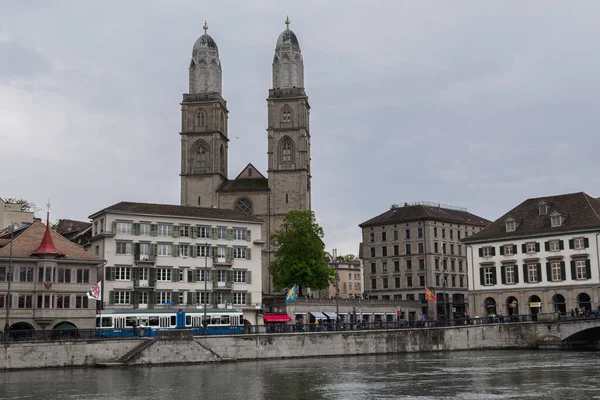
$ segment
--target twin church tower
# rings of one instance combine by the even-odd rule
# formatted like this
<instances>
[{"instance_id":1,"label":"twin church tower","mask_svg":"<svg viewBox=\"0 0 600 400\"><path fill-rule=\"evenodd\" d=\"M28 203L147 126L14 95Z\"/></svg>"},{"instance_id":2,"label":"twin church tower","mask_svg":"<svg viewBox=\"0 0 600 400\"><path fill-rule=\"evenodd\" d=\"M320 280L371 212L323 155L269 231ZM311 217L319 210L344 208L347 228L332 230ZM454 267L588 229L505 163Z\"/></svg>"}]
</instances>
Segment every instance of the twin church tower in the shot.
<instances>
[{"instance_id":1,"label":"twin church tower","mask_svg":"<svg viewBox=\"0 0 600 400\"><path fill-rule=\"evenodd\" d=\"M269 236L282 225L283 218L289 211L311 209L311 190L309 114L310 108L304 88L304 70L303 59L297 37L289 27L289 18L285 20L287 27L278 37L272 67L272 88L267 99L268 116L267 127L267 149L268 161L267 178L250 163L233 179L228 178L228 111L226 102L222 96L222 74L217 43L206 33L208 26L204 25L205 32L194 44L189 71L189 93L183 95L182 107L181 148L181 205L240 210L263 220L262 237L264 243L262 255L262 286L265 293L273 293L269 276L269 266L274 253Z\"/></svg>"}]
</instances>

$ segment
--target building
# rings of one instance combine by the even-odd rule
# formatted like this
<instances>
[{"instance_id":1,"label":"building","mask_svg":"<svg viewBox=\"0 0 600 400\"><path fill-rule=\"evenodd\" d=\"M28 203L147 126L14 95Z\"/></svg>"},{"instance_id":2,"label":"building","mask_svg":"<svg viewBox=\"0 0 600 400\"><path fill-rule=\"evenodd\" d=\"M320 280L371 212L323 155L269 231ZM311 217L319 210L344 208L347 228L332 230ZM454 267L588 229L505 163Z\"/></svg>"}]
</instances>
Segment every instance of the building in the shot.
<instances>
[{"instance_id":1,"label":"building","mask_svg":"<svg viewBox=\"0 0 600 400\"><path fill-rule=\"evenodd\" d=\"M237 210L142 203L120 202L91 215L92 225L92 236L87 247L89 251L106 259L107 263L104 272L103 300L104 308L109 310L148 309L158 310L203 309L206 302L208 309L232 308L244 310L244 316L251 324L256 324L256 311L261 302L261 229L262 221Z\"/></svg>"},{"instance_id":2,"label":"building","mask_svg":"<svg viewBox=\"0 0 600 400\"><path fill-rule=\"evenodd\" d=\"M90 222L73 220L67 219L60 219L56 227L57 232L73 242L78 244L83 247L88 243L91 236L91 229L92 225Z\"/></svg>"},{"instance_id":3,"label":"building","mask_svg":"<svg viewBox=\"0 0 600 400\"><path fill-rule=\"evenodd\" d=\"M19 204L10 203L0 198L0 231L12 225L18 226L18 227L30 225L34 222L34 212L22 211L22 206Z\"/></svg>"},{"instance_id":4,"label":"building","mask_svg":"<svg viewBox=\"0 0 600 400\"><path fill-rule=\"evenodd\" d=\"M74 328L89 329L94 328L94 317L96 313L96 301L88 299L87 293L97 281L97 272L104 262L101 258L86 251L54 231L40 221L36 221L31 225L12 232L12 246L10 232L1 236L2 246L0 250L0 309L9 313L9 325L11 330L68 329ZM10 301L7 300L10 279ZM13 305L7 310L8 303Z\"/></svg>"},{"instance_id":5,"label":"building","mask_svg":"<svg viewBox=\"0 0 600 400\"><path fill-rule=\"evenodd\" d=\"M466 209L425 202L410 204L394 205L387 211L358 225L362 228L361 256L364 266L365 286L364 290L370 298L408 300L420 300L422 304L422 312L432 317L449 314L451 318L461 318L466 311L469 279L467 253L461 240L479 231L490 222L486 219L470 213ZM437 294L437 303L425 301L425 286Z\"/></svg>"},{"instance_id":6,"label":"building","mask_svg":"<svg viewBox=\"0 0 600 400\"><path fill-rule=\"evenodd\" d=\"M189 70L189 93L184 94L181 106L182 117L181 136L181 205L209 207L240 211L257 217L264 221L261 236L266 245L263 249L262 282L263 289L267 294L272 292L269 266L275 250L270 241L271 233L280 228L284 216L291 210L307 210L311 208L311 172L309 115L310 108L304 86L304 72L303 59L297 36L289 27L290 19L286 19L286 29L278 36L272 67L273 84L268 93L267 149L268 161L267 177L250 163L233 179L228 178L228 151L229 141L227 104L222 95L222 73L218 47L213 38L206 33L208 26L204 26L205 33L194 43Z\"/></svg>"},{"instance_id":7,"label":"building","mask_svg":"<svg viewBox=\"0 0 600 400\"><path fill-rule=\"evenodd\" d=\"M499 218L479 233L464 239L473 266L469 282L470 296L470 306L472 313L484 316L491 313L507 315L531 315L558 311L565 313L576 308L590 310L598 305L600 276L600 268L598 255L600 228L600 200L581 192L576 193L528 199Z\"/></svg>"},{"instance_id":8,"label":"building","mask_svg":"<svg viewBox=\"0 0 600 400\"><path fill-rule=\"evenodd\" d=\"M361 298L363 291L363 270L361 261L357 259L353 261L347 261L329 262L330 267L338 270L338 278L339 294L341 299L346 299ZM326 289L317 291L317 296L320 298L335 298L336 292L336 284L332 284Z\"/></svg>"}]
</instances>

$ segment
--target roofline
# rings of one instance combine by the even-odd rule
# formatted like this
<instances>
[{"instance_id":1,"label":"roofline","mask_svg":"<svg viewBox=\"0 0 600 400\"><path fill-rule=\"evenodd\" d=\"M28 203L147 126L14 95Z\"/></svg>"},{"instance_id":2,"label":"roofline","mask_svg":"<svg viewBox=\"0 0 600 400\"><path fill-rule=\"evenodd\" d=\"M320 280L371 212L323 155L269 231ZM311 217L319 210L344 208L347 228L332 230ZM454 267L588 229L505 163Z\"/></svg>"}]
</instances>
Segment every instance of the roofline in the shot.
<instances>
[{"instance_id":1,"label":"roofline","mask_svg":"<svg viewBox=\"0 0 600 400\"><path fill-rule=\"evenodd\" d=\"M66 256L50 259L46 259L33 256L25 257L12 257L13 262L36 262L42 260L51 261L55 261L59 263L75 263L79 264L84 263L89 264L104 265L107 261L103 259L95 260L83 259L69 258L68 253ZM10 257L6 256L0 256L0 261L8 261ZM92 253L89 254L93 255Z\"/></svg>"},{"instance_id":2,"label":"roofline","mask_svg":"<svg viewBox=\"0 0 600 400\"><path fill-rule=\"evenodd\" d=\"M471 223L443 218L435 218L431 217L425 218L413 218L394 221L389 221L381 223L369 223L365 222L357 226L362 228L366 227L384 225L392 223L417 222L415 221L439 221L444 222L455 223L465 225L473 225L480 226L484 227L490 225L483 223Z\"/></svg>"},{"instance_id":3,"label":"roofline","mask_svg":"<svg viewBox=\"0 0 600 400\"><path fill-rule=\"evenodd\" d=\"M536 234L530 234L517 236L499 237L480 239L475 238L473 241L468 238L462 239L461 242L466 244L470 244L485 243L497 241L504 241L524 239L539 237L554 237L558 235L578 233L583 233L596 232L600 233L600 226L592 228L576 229L550 233L545 232Z\"/></svg>"},{"instance_id":4,"label":"roofline","mask_svg":"<svg viewBox=\"0 0 600 400\"><path fill-rule=\"evenodd\" d=\"M111 213L116 214L135 215L152 216L158 216L177 217L181 218L204 219L212 219L224 221L235 222L249 223L256 224L263 224L263 221L255 217L257 219L254 221L243 220L228 218L221 218L199 217L194 217L179 215L169 215L158 213L146 213L128 211L104 209L91 215L88 218L92 219L96 216L103 214L107 214Z\"/></svg>"}]
</instances>

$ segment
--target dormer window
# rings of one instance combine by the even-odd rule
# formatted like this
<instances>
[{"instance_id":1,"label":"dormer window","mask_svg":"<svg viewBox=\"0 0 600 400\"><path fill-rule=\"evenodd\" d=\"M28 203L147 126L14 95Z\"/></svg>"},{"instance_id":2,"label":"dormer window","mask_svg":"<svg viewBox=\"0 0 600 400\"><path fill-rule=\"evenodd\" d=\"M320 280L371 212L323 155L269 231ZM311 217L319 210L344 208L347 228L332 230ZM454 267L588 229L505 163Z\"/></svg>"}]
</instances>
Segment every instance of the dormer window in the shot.
<instances>
[{"instance_id":1,"label":"dormer window","mask_svg":"<svg viewBox=\"0 0 600 400\"><path fill-rule=\"evenodd\" d=\"M540 202L538 206L539 210L539 215L546 215L548 210L547 205L545 202Z\"/></svg>"},{"instance_id":2,"label":"dormer window","mask_svg":"<svg viewBox=\"0 0 600 400\"><path fill-rule=\"evenodd\" d=\"M516 221L512 220L506 222L506 232L514 232L516 229Z\"/></svg>"},{"instance_id":3,"label":"dormer window","mask_svg":"<svg viewBox=\"0 0 600 400\"><path fill-rule=\"evenodd\" d=\"M550 217L551 217L551 227L559 227L562 225L563 219L563 215L559 214L558 212L554 212Z\"/></svg>"}]
</instances>

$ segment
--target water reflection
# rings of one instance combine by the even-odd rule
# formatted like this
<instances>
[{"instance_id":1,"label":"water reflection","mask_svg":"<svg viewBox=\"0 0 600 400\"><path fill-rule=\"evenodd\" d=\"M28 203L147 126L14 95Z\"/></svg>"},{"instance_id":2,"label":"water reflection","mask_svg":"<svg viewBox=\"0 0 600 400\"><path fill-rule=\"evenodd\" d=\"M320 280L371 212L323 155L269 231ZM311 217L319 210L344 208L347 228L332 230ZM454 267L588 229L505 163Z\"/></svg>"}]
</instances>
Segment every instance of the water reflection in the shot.
<instances>
[{"instance_id":1,"label":"water reflection","mask_svg":"<svg viewBox=\"0 0 600 400\"><path fill-rule=\"evenodd\" d=\"M378 356L249 362L244 363L159 367L141 367L109 369L79 369L28 371L0 373L0 399L146 399L316 399L570 399L600 399L600 388L595 381L600 369L596 352L490 351L471 352L428 353Z\"/></svg>"}]
</instances>

